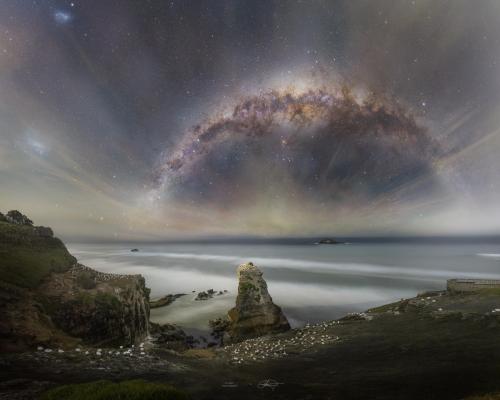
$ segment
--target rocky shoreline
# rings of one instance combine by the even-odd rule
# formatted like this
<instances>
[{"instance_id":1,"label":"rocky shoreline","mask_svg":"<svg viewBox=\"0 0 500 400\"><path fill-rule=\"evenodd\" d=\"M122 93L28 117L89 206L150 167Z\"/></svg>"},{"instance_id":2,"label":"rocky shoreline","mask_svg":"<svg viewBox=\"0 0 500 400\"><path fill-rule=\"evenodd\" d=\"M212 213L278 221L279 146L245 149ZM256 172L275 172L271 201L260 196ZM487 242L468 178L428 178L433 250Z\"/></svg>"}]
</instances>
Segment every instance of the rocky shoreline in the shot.
<instances>
[{"instance_id":1,"label":"rocky shoreline","mask_svg":"<svg viewBox=\"0 0 500 400\"><path fill-rule=\"evenodd\" d=\"M269 398L286 400L311 398L374 399L458 399L477 392L500 390L497 367L500 363L500 291L496 286L481 290L481 286L467 281L467 293L455 290L453 285L446 290L425 293L338 319L291 329L284 314L271 298L261 271L252 262L238 266L238 293L235 306L224 316L211 321L212 338L198 341L174 324L154 324L149 321L149 308L167 306L183 294L169 295L153 302L149 302L149 290L141 276L105 274L78 264L48 227L35 227L29 218L17 212L8 212L7 217L0 214L0 250L11 258L2 260L0 341L3 350L0 360L0 399L36 399L45 389L65 383L98 380L121 380L141 377L148 380L165 379L190 393L193 399L255 399L270 382L277 382ZM199 302L225 293L211 289L197 293ZM21 273L43 273L24 287ZM27 255L33 256L35 263L19 262ZM468 382L479 382L476 387Z\"/></svg>"},{"instance_id":2,"label":"rocky shoreline","mask_svg":"<svg viewBox=\"0 0 500 400\"><path fill-rule=\"evenodd\" d=\"M500 301L500 294L491 291L465 294L442 291L429 293L371 309L363 313L350 314L337 320L314 324L276 334L270 334L218 347L205 349L181 348L174 350L165 348L153 338L137 346L100 348L92 346L65 349L53 348L48 352L46 348L22 353L3 354L0 358L2 380L13 379L17 370L23 376L32 376L34 381L44 381L104 379L127 379L134 377L168 376L179 386L191 392L193 398L232 398L251 399L258 395L257 383L270 376L285 385L275 394L281 399L303 398L306 392L292 382L317 382L312 390L313 398L326 398L327 393L343 399L372 398L374 393L382 394L389 399L401 398L399 392L388 391L388 387L398 388L398 382L404 381L419 398L436 398L424 394L417 383L424 379L432 382L435 393L445 399L457 399L472 393L463 385L446 394L453 377L465 373L477 380L479 370L482 378L494 383L492 365L500 359L500 344L497 339L500 334L500 315L495 311ZM236 382L231 392L220 392L226 381ZM436 382L426 371L433 375L440 371L449 373ZM348 388L355 388L356 398L345 394ZM366 382L362 389L358 388L359 380Z\"/></svg>"}]
</instances>

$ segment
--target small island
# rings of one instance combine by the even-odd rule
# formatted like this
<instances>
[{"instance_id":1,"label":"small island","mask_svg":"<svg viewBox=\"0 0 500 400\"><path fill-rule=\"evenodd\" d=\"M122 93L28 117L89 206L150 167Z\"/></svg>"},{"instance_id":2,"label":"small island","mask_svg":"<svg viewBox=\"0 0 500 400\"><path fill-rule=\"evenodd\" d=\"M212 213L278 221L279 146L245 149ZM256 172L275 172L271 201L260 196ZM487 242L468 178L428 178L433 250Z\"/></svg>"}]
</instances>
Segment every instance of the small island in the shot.
<instances>
[{"instance_id":1,"label":"small island","mask_svg":"<svg viewBox=\"0 0 500 400\"><path fill-rule=\"evenodd\" d=\"M331 238L325 238L313 243L317 245L322 244L336 245L337 244L342 244L344 243Z\"/></svg>"}]
</instances>

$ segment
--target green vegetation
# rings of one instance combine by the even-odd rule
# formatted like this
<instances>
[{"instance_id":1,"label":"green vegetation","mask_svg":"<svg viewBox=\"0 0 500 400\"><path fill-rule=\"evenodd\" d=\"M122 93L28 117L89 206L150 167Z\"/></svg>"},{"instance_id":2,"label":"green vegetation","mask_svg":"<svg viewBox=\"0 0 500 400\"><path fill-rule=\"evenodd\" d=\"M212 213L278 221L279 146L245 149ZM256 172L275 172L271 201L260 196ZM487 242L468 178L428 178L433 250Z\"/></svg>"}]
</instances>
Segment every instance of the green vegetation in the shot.
<instances>
[{"instance_id":1,"label":"green vegetation","mask_svg":"<svg viewBox=\"0 0 500 400\"><path fill-rule=\"evenodd\" d=\"M382 313L390 311L398 308L401 302L397 301L399 302L396 302L380 306L369 309L368 312L373 313Z\"/></svg>"},{"instance_id":2,"label":"green vegetation","mask_svg":"<svg viewBox=\"0 0 500 400\"><path fill-rule=\"evenodd\" d=\"M122 307L122 303L119 301L117 297L111 294L107 293L98 293L95 297L95 303L98 308L101 308L105 310L111 310L120 311Z\"/></svg>"},{"instance_id":3,"label":"green vegetation","mask_svg":"<svg viewBox=\"0 0 500 400\"><path fill-rule=\"evenodd\" d=\"M485 295L499 296L500 294L500 288L484 288L486 289L481 289L477 291L477 293Z\"/></svg>"},{"instance_id":4,"label":"green vegetation","mask_svg":"<svg viewBox=\"0 0 500 400\"><path fill-rule=\"evenodd\" d=\"M70 255L63 243L59 239L52 237L43 237L36 234L33 227L24 225L18 225L0 221L0 279L5 282L22 287L34 288L38 286L45 277L52 272L62 272L70 268L76 261L74 257Z\"/></svg>"},{"instance_id":5,"label":"green vegetation","mask_svg":"<svg viewBox=\"0 0 500 400\"><path fill-rule=\"evenodd\" d=\"M258 288L254 285L248 282L242 282L244 283L240 283L239 289L243 292L252 291L256 291L257 289Z\"/></svg>"},{"instance_id":6,"label":"green vegetation","mask_svg":"<svg viewBox=\"0 0 500 400\"><path fill-rule=\"evenodd\" d=\"M103 380L87 383L61 386L48 391L42 396L42 400L85 400L89 399L98 400L183 400L188 399L187 395L181 391L169 385L138 380L123 381L118 383Z\"/></svg>"},{"instance_id":7,"label":"green vegetation","mask_svg":"<svg viewBox=\"0 0 500 400\"><path fill-rule=\"evenodd\" d=\"M81 272L77 275L76 280L77 284L84 289L88 290L96 287L95 279L94 278L94 274L91 273L87 271L83 271L85 272Z\"/></svg>"}]
</instances>

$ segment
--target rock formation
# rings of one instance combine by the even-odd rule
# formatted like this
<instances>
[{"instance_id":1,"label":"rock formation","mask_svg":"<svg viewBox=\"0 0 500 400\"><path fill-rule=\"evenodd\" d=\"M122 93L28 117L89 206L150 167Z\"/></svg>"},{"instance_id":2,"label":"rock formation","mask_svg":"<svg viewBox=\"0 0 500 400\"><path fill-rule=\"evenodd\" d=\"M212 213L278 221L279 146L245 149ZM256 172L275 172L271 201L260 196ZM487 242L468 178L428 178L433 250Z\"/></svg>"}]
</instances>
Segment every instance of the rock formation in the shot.
<instances>
[{"instance_id":1,"label":"rock formation","mask_svg":"<svg viewBox=\"0 0 500 400\"><path fill-rule=\"evenodd\" d=\"M40 289L45 295L45 302L50 310L50 316L55 325L64 332L72 336L83 338L86 342L104 344L133 344L142 340L148 335L149 319L149 291L146 287L144 278L140 275L103 274L80 264L77 264L64 274L54 274L41 285Z\"/></svg>"},{"instance_id":2,"label":"rock formation","mask_svg":"<svg viewBox=\"0 0 500 400\"><path fill-rule=\"evenodd\" d=\"M167 306L171 304L177 299L181 297L187 295L183 293L178 293L180 294L169 294L156 300L150 300L149 304L150 308L151 309L163 307Z\"/></svg>"},{"instance_id":3,"label":"rock formation","mask_svg":"<svg viewBox=\"0 0 500 400\"><path fill-rule=\"evenodd\" d=\"M25 215L16 210L11 210L6 214L5 219L9 222L14 224L23 225L33 226L33 222Z\"/></svg>"},{"instance_id":4,"label":"rock formation","mask_svg":"<svg viewBox=\"0 0 500 400\"><path fill-rule=\"evenodd\" d=\"M315 243L316 244L332 244L330 245L338 244L342 244L342 242L340 242L334 239L330 238L324 238L326 239L322 239Z\"/></svg>"},{"instance_id":5,"label":"rock formation","mask_svg":"<svg viewBox=\"0 0 500 400\"><path fill-rule=\"evenodd\" d=\"M144 278L139 275L104 274L77 263L76 259L68 252L62 241L54 237L51 228L33 226L30 219L17 211L12 211L0 217L0 316L0 351L16 351L39 345L57 345L74 344L82 340L87 343L104 344L131 344L144 339L148 335L149 319L149 290L145 286Z\"/></svg>"},{"instance_id":6,"label":"rock formation","mask_svg":"<svg viewBox=\"0 0 500 400\"><path fill-rule=\"evenodd\" d=\"M239 282L236 306L228 312L229 324L228 333L233 341L237 341L266 334L285 331L291 328L280 307L274 304L271 297L268 292L267 285L262 276L262 272L250 262L249 263L240 265L237 270Z\"/></svg>"},{"instance_id":7,"label":"rock formation","mask_svg":"<svg viewBox=\"0 0 500 400\"><path fill-rule=\"evenodd\" d=\"M161 347L176 351L181 352L194 347L196 341L191 335L187 335L181 328L173 324L162 324L150 323L152 340Z\"/></svg>"}]
</instances>

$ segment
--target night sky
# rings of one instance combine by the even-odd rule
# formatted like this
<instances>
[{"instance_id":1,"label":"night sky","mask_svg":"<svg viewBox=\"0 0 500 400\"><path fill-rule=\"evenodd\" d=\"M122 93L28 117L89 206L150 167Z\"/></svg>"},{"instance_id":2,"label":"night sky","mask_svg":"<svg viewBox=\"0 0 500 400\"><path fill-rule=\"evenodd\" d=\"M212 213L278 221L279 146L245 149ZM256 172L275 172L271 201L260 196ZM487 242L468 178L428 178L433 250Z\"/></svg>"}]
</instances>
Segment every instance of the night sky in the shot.
<instances>
[{"instance_id":1,"label":"night sky","mask_svg":"<svg viewBox=\"0 0 500 400\"><path fill-rule=\"evenodd\" d=\"M152 239L207 236L411 235L500 234L500 1L487 1L320 1L235 0L231 1L138 1L118 0L53 1L3 0L0 4L0 210L19 209L40 224L52 226L64 239Z\"/></svg>"}]
</instances>

